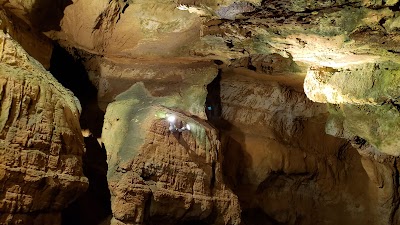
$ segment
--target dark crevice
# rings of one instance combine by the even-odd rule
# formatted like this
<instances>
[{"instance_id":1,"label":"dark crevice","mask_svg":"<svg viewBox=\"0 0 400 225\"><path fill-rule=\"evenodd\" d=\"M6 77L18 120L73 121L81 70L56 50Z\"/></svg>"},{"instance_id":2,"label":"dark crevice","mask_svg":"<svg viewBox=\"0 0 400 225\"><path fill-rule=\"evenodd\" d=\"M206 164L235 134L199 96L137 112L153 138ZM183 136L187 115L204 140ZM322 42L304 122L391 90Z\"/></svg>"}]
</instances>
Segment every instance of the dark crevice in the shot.
<instances>
[{"instance_id":1,"label":"dark crevice","mask_svg":"<svg viewBox=\"0 0 400 225\"><path fill-rule=\"evenodd\" d=\"M395 108L400 112L400 103L399 103L397 98L395 99L388 99L382 103L381 104L382 106L386 104L388 104Z\"/></svg>"},{"instance_id":2,"label":"dark crevice","mask_svg":"<svg viewBox=\"0 0 400 225\"><path fill-rule=\"evenodd\" d=\"M210 189L213 190L215 186L216 179L215 175L216 171L216 167L214 166L216 166L216 162L214 160L212 163L212 172L210 182Z\"/></svg>"},{"instance_id":3,"label":"dark crevice","mask_svg":"<svg viewBox=\"0 0 400 225\"><path fill-rule=\"evenodd\" d=\"M248 65L248 67L246 67L250 70L255 71L258 69L256 67L252 65Z\"/></svg>"},{"instance_id":4,"label":"dark crevice","mask_svg":"<svg viewBox=\"0 0 400 225\"><path fill-rule=\"evenodd\" d=\"M383 19L380 19L379 23L384 29L384 25L386 21L386 18L382 18Z\"/></svg>"},{"instance_id":5,"label":"dark crevice","mask_svg":"<svg viewBox=\"0 0 400 225\"><path fill-rule=\"evenodd\" d=\"M117 24L119 21L121 17L121 13L118 13L118 17L115 24Z\"/></svg>"},{"instance_id":6,"label":"dark crevice","mask_svg":"<svg viewBox=\"0 0 400 225\"><path fill-rule=\"evenodd\" d=\"M341 145L337 153L336 158L339 160L344 160L346 159L347 149L348 151L350 144L351 146L350 142L346 142L345 144Z\"/></svg>"},{"instance_id":7,"label":"dark crevice","mask_svg":"<svg viewBox=\"0 0 400 225\"><path fill-rule=\"evenodd\" d=\"M398 54L400 54L400 51L392 50L388 50L388 52Z\"/></svg>"},{"instance_id":8,"label":"dark crevice","mask_svg":"<svg viewBox=\"0 0 400 225\"><path fill-rule=\"evenodd\" d=\"M103 23L104 17L105 17L104 12L100 14L96 20L96 23L94 27L93 26L93 30L96 30L100 28Z\"/></svg>"},{"instance_id":9,"label":"dark crevice","mask_svg":"<svg viewBox=\"0 0 400 225\"><path fill-rule=\"evenodd\" d=\"M108 188L108 184L106 176L107 170L106 155L105 148L100 146L94 137L85 138L86 152L83 160L84 164L84 174L89 180L89 186L87 191L74 202L62 211L62 225L95 225L99 224L108 217L111 213L110 193Z\"/></svg>"},{"instance_id":10,"label":"dark crevice","mask_svg":"<svg viewBox=\"0 0 400 225\"><path fill-rule=\"evenodd\" d=\"M367 144L367 141L364 139L358 136L355 136L352 141L353 144L357 146L357 147L361 149L363 146Z\"/></svg>"},{"instance_id":11,"label":"dark crevice","mask_svg":"<svg viewBox=\"0 0 400 225\"><path fill-rule=\"evenodd\" d=\"M207 87L208 94L206 98L206 109L208 120L215 128L219 130L221 143L221 153L222 157L221 168L223 182L238 198L241 206L248 201L248 192L242 190L246 185L246 168L250 167L251 162L251 158L249 154L243 150L242 145L245 141L244 134L236 129L230 122L225 120L222 115L222 104L221 93L223 86L221 85L222 77L222 71L220 70L217 76ZM260 210L255 213L255 210L247 208L242 208L242 225L267 225L278 224L266 214ZM208 219L206 224L213 224L218 215L216 214L217 210L215 209ZM184 225L195 224L191 221L187 221ZM231 136L231 132L235 132L235 136Z\"/></svg>"},{"instance_id":12,"label":"dark crevice","mask_svg":"<svg viewBox=\"0 0 400 225\"><path fill-rule=\"evenodd\" d=\"M218 65L222 65L223 63L223 61L219 60L214 60L214 63Z\"/></svg>"},{"instance_id":13,"label":"dark crevice","mask_svg":"<svg viewBox=\"0 0 400 225\"><path fill-rule=\"evenodd\" d=\"M94 85L90 81L85 68L79 60L81 58L75 58L59 45L55 44L50 62L50 67L49 69L53 76L65 87L72 91L79 100L82 105L88 105L90 101L97 98L97 90Z\"/></svg>"},{"instance_id":14,"label":"dark crevice","mask_svg":"<svg viewBox=\"0 0 400 225\"><path fill-rule=\"evenodd\" d=\"M392 11L395 12L400 11L400 1L398 1L395 5L387 7Z\"/></svg>"},{"instance_id":15,"label":"dark crevice","mask_svg":"<svg viewBox=\"0 0 400 225\"><path fill-rule=\"evenodd\" d=\"M81 128L90 130L91 134L84 138L86 151L83 157L83 171L85 175L89 180L89 185L88 190L62 212L62 225L97 225L111 214L110 192L108 186L106 174L108 168L106 160L106 150L103 145L100 145L97 139L101 137L101 133L104 116L104 112L99 109L97 102L97 89L90 81L87 73L82 63L82 58L78 57L77 49L71 49L75 56L73 56L59 45L55 44L50 63L50 71L57 80L65 87L71 90L79 100L82 106L82 111L80 119Z\"/></svg>"},{"instance_id":16,"label":"dark crevice","mask_svg":"<svg viewBox=\"0 0 400 225\"><path fill-rule=\"evenodd\" d=\"M122 9L121 13L122 11L122 15L129 6L129 3L126 3Z\"/></svg>"},{"instance_id":17,"label":"dark crevice","mask_svg":"<svg viewBox=\"0 0 400 225\"><path fill-rule=\"evenodd\" d=\"M234 46L233 41L231 40L227 40L225 41L227 46L229 47L227 48L233 48Z\"/></svg>"},{"instance_id":18,"label":"dark crevice","mask_svg":"<svg viewBox=\"0 0 400 225\"><path fill-rule=\"evenodd\" d=\"M212 123L214 123L220 120L221 115L222 111L220 94L221 92L220 82L221 80L221 72L220 70L218 74L216 77L211 83L207 85L207 90L208 94L206 98L206 109L205 109L208 120Z\"/></svg>"},{"instance_id":19,"label":"dark crevice","mask_svg":"<svg viewBox=\"0 0 400 225\"><path fill-rule=\"evenodd\" d=\"M61 30L60 23L61 20L64 16L64 11L67 6L73 4L73 0L36 0L28 16L33 27L40 31L44 32L52 30L57 30L57 31Z\"/></svg>"},{"instance_id":20,"label":"dark crevice","mask_svg":"<svg viewBox=\"0 0 400 225\"><path fill-rule=\"evenodd\" d=\"M393 106L399 111L400 111L400 104L394 103L392 103Z\"/></svg>"}]
</instances>

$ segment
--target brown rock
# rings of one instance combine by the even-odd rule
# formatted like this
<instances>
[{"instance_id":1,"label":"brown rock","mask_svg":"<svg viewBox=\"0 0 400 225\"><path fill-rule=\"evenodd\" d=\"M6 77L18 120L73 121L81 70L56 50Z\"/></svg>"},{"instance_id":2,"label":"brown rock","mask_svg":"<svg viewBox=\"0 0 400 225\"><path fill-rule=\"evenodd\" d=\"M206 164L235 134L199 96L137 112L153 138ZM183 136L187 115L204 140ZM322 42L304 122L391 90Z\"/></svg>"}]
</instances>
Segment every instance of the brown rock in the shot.
<instances>
[{"instance_id":1,"label":"brown rock","mask_svg":"<svg viewBox=\"0 0 400 225\"><path fill-rule=\"evenodd\" d=\"M267 224L373 224L396 224L397 194L396 171L398 171L395 158L378 154L358 154L347 141L324 134L325 125L328 113L326 107L322 104L311 102L298 88L301 82L293 82L296 75L274 76L236 69L232 71L223 71L220 83L221 109L221 119L218 123L221 130L224 159L222 168L228 185L238 196L242 210L242 221L248 225Z\"/></svg>"},{"instance_id":2,"label":"brown rock","mask_svg":"<svg viewBox=\"0 0 400 225\"><path fill-rule=\"evenodd\" d=\"M205 223L230 224L239 223L239 208L243 209L243 223L251 225L264 224L372 224L376 225L399 224L398 157L398 126L399 122L398 81L400 42L399 36L400 18L398 0L376 1L361 0L307 1L274 0L266 1L201 0L159 1L92 0L64 1L54 7L54 1L0 0L3 7L29 25L45 32L50 37L77 52L85 52L85 66L98 89L103 109L119 94L123 93L108 108L102 137L109 154L109 178L113 199L113 224L152 223L189 223L197 219ZM255 71L237 71L224 73L218 90L209 95L210 110L209 115L222 131L222 149L214 129L200 121L206 118L204 111L205 87L216 75L216 68L204 63L204 58L219 59L220 68L246 67ZM166 112L173 112L180 116L178 123L194 123L200 129L175 135L170 133L164 117ZM311 67L305 83L305 92L312 101L342 104L330 108L331 118L326 123L328 111L324 105L311 102L304 94L302 88L306 67ZM353 148L346 140L324 135L325 128L327 133L353 141ZM15 66L13 51L9 51L7 60ZM16 142L24 142L26 136L14 137ZM240 207L236 198L230 189L239 197ZM24 69L31 68L29 64L23 64ZM52 20L44 20L48 14ZM17 70L8 68L5 72Z\"/></svg>"},{"instance_id":3,"label":"brown rock","mask_svg":"<svg viewBox=\"0 0 400 225\"><path fill-rule=\"evenodd\" d=\"M75 100L71 92L62 87L40 64L29 56L20 46L4 33L0 33L0 40L2 48L0 54L0 86L1 100L0 123L0 186L1 190L0 201L0 224L60 224L60 211L87 188L88 182L82 172L82 155L84 151L83 141L78 120L79 116L78 108L79 102Z\"/></svg>"},{"instance_id":4,"label":"brown rock","mask_svg":"<svg viewBox=\"0 0 400 225\"><path fill-rule=\"evenodd\" d=\"M53 47L51 39L50 39L36 29L37 27L32 26L29 22L19 15L15 8L11 9L6 7L0 9L0 29L7 33L23 47L26 52L31 56L41 63L45 68L49 68L50 64L50 58L52 53ZM18 12L21 13L21 11Z\"/></svg>"},{"instance_id":5,"label":"brown rock","mask_svg":"<svg viewBox=\"0 0 400 225\"><path fill-rule=\"evenodd\" d=\"M202 121L173 111L161 106L164 102L168 102L170 97L153 97L148 93L143 84L139 84L133 86L121 95L117 97L117 101L110 104L107 109L103 131L103 138L109 157L108 163L109 167L108 177L112 198L113 219L111 224L141 224L145 223L166 224L182 224L201 221L213 224L240 224L240 208L237 198L225 185L222 177L221 164L223 158L217 133L214 128ZM168 131L169 125L164 116L169 113L175 115L177 120L175 124L179 128L189 123L191 131L175 132Z\"/></svg>"}]
</instances>

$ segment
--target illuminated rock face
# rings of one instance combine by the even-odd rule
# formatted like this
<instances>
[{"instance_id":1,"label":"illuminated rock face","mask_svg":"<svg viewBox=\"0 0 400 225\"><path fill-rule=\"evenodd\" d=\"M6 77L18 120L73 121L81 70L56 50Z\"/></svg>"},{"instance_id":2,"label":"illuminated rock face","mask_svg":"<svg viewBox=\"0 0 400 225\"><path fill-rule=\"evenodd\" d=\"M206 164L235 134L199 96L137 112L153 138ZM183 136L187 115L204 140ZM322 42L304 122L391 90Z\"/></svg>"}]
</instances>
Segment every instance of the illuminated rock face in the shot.
<instances>
[{"instance_id":1,"label":"illuminated rock face","mask_svg":"<svg viewBox=\"0 0 400 225\"><path fill-rule=\"evenodd\" d=\"M247 1L219 0L142 1L116 0L45 1L0 0L2 11L0 15L2 29L7 31L34 57L47 67L51 44L40 35L44 34L68 50L84 65L90 79L97 88L99 105L106 113L102 136L109 158L108 180L112 196L112 224L158 223L185 224L197 223L242 224L360 224L399 225L398 143L399 103L399 40L400 3L396 0L381 1L351 0L322 1L254 0ZM176 134L169 132L165 112L176 113L179 124L192 123L195 129ZM1 70L6 74L25 70L17 73L24 77L29 63L21 64L13 62L15 56L10 52L6 58L10 63ZM68 127L79 129L75 124L74 106L53 117L68 118ZM81 152L67 155L73 159L64 164L78 167ZM47 95L46 102L54 103L48 110L59 112L57 101ZM86 186L78 169L68 170L74 178L83 180L79 185ZM45 88L47 77L30 88ZM82 144L78 137L67 149ZM59 204L64 205L76 196L72 196ZM69 138L76 132L64 131ZM205 88L211 81L214 85L208 87L208 96ZM66 94L65 101L70 102L70 95Z\"/></svg>"},{"instance_id":2,"label":"illuminated rock face","mask_svg":"<svg viewBox=\"0 0 400 225\"><path fill-rule=\"evenodd\" d=\"M228 72L222 74L220 91L222 108L221 121L222 144L224 151L223 169L227 182L238 196L241 203L243 221L252 224L339 224L392 224L393 215L396 211L396 185L394 181L397 171L394 157L380 156L376 161L373 154L367 153L367 149L363 150L362 156L345 140L325 134L325 122L328 115L326 105L310 101L301 90L301 81L293 84L294 76L290 79L286 76L271 76L237 69L234 73Z\"/></svg>"},{"instance_id":3,"label":"illuminated rock face","mask_svg":"<svg viewBox=\"0 0 400 225\"><path fill-rule=\"evenodd\" d=\"M309 70L304 83L304 90L308 98L316 102L338 104L346 103L356 105L380 105L392 101L396 101L396 99L400 94L400 88L398 88L398 83L400 83L400 65L389 61L385 62L368 63L360 65L335 69L327 67L323 68L312 68Z\"/></svg>"},{"instance_id":4,"label":"illuminated rock face","mask_svg":"<svg viewBox=\"0 0 400 225\"><path fill-rule=\"evenodd\" d=\"M138 83L117 97L115 102L111 103L107 108L103 130L103 140L106 147L109 159L108 181L112 197L113 218L110 224L142 224L146 223L161 224L186 224L203 222L213 224L229 224L236 225L240 224L240 206L237 198L224 183L221 168L221 164L223 157L217 131L202 120L192 118L162 106L172 98L168 96L160 97L151 96L142 83ZM166 114L174 114L178 119L174 122L178 128L190 124L191 130L180 132L169 132L169 123L166 118Z\"/></svg>"},{"instance_id":5,"label":"illuminated rock face","mask_svg":"<svg viewBox=\"0 0 400 225\"><path fill-rule=\"evenodd\" d=\"M0 187L2 195L0 197L0 224L61 224L61 211L70 203L86 190L88 183L82 172L82 156L84 152L83 138L80 131L78 105L71 92L62 87L38 62L33 59L15 42L8 36L0 32L0 41L2 48L0 54L0 91L1 95L0 128Z\"/></svg>"},{"instance_id":6,"label":"illuminated rock face","mask_svg":"<svg viewBox=\"0 0 400 225\"><path fill-rule=\"evenodd\" d=\"M336 69L332 68L317 68L309 70L304 83L304 91L311 100L324 103L339 104L331 107L331 115L327 127L327 132L337 136L352 139L356 136L360 137L366 140L375 147L377 151L391 155L398 156L400 152L398 147L400 143L396 140L399 133L398 129L396 125L400 118L400 114L398 110L398 96L400 96L399 81L399 65L392 62L379 62L372 64L366 64L345 68Z\"/></svg>"},{"instance_id":7,"label":"illuminated rock face","mask_svg":"<svg viewBox=\"0 0 400 225\"><path fill-rule=\"evenodd\" d=\"M113 224L149 223L172 224L199 222L219 224L240 224L240 206L237 198L224 183L221 168L223 157L217 131L205 122L206 116L204 111L207 92L206 85L214 79L218 72L213 64L205 62L188 62L183 65L173 61L157 63L147 62L137 63L134 70L126 71L122 63L104 62L99 66L104 67L96 80L101 88L99 94L106 103L115 97L116 101L109 104L106 111L102 137L108 156L108 180L112 198ZM169 124L165 114L173 114L177 116L176 126L179 128L187 123L192 129L181 133L169 131ZM125 80L123 86L118 77ZM153 79L163 77L158 81Z\"/></svg>"}]
</instances>

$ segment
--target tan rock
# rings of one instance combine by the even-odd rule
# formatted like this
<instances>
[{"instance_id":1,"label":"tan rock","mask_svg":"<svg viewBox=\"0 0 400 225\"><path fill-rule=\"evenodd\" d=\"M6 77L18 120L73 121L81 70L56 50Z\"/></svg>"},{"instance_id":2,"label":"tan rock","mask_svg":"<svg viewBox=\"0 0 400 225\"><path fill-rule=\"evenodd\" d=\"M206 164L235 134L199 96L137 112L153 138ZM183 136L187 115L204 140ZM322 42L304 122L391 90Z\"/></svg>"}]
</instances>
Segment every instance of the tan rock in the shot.
<instances>
[{"instance_id":1,"label":"tan rock","mask_svg":"<svg viewBox=\"0 0 400 225\"><path fill-rule=\"evenodd\" d=\"M189 51L194 43L199 40L200 24L199 16L177 9L178 4L172 1L146 1L142 2L113 0L109 1L103 0L99 1L89 0L82 0L75 2L66 8L64 17L61 22L61 32L56 32L48 33L52 38L57 39L68 45L74 45L92 52L114 56L146 57L151 56L180 56L189 55Z\"/></svg>"},{"instance_id":2,"label":"tan rock","mask_svg":"<svg viewBox=\"0 0 400 225\"><path fill-rule=\"evenodd\" d=\"M114 100L117 95L127 90L134 84L142 81L152 96L163 97L168 96L171 98L163 104L165 107L178 109L206 120L204 109L205 100L207 94L206 85L214 79L218 72L216 65L213 62L192 60L185 58L180 58L151 60L147 60L124 58L105 58L85 56L88 57L84 64L88 71L89 77L98 89L99 104L104 111L107 105Z\"/></svg>"},{"instance_id":3,"label":"tan rock","mask_svg":"<svg viewBox=\"0 0 400 225\"><path fill-rule=\"evenodd\" d=\"M43 34L35 30L28 24L24 21L10 12L4 9L0 9L0 29L7 33L23 47L25 51L34 58L41 63L47 70L50 66L50 60L53 47L50 39Z\"/></svg>"},{"instance_id":4,"label":"tan rock","mask_svg":"<svg viewBox=\"0 0 400 225\"><path fill-rule=\"evenodd\" d=\"M217 133L214 128L203 121L169 109L161 105L169 100L170 96L160 97L152 96L145 88L144 83L138 83L117 97L115 102L111 103L107 108L103 130L103 140L109 155L108 163L109 167L108 177L112 198L113 219L111 224L120 224L167 223L174 224L178 222L202 221L215 224L240 224L240 207L237 197L225 186L220 165L223 159ZM181 132L170 132L166 114L173 114L177 117L175 123L178 128L189 124L191 129Z\"/></svg>"},{"instance_id":5,"label":"tan rock","mask_svg":"<svg viewBox=\"0 0 400 225\"><path fill-rule=\"evenodd\" d=\"M33 59L14 41L4 33L0 33L1 50L0 55L0 84L1 100L0 123L0 165L1 183L0 187L3 193L0 198L0 210L1 214L0 223L5 224L59 224L61 210L87 188L88 182L82 171L82 155L84 151L83 140L80 130L78 109L72 93L60 85L38 62Z\"/></svg>"},{"instance_id":6,"label":"tan rock","mask_svg":"<svg viewBox=\"0 0 400 225\"><path fill-rule=\"evenodd\" d=\"M400 94L400 90L397 86L400 81L398 77L400 70L399 64L388 61L386 62L366 63L361 65L337 69L331 68L310 68L304 82L304 90L308 98L316 102L338 104L347 103L345 104L364 105L376 105L385 103L391 101L397 101L395 100Z\"/></svg>"},{"instance_id":7,"label":"tan rock","mask_svg":"<svg viewBox=\"0 0 400 225\"><path fill-rule=\"evenodd\" d=\"M398 161L398 129L398 68L400 47L399 28L399 4L397 0L379 1L358 0L316 1L259 1L203 0L161 1L77 0L67 7L54 7L66 13L61 20L54 20L60 27L49 31L50 24L41 25L33 22L35 5L40 9L55 9L46 5L38 5L39 1L3 0L1 5L38 30L47 31L47 35L65 46L94 54L84 58L91 78L98 88L103 108L121 93L116 102L109 105L102 138L109 153L109 176L113 199L113 224L127 224L168 220L174 222L199 220L221 224L235 224L239 222L239 208L237 199L226 186L230 187L238 196L243 213L243 220L249 224L283 223L288 224L399 224ZM221 69L246 59L257 73L237 71L223 75L219 92L222 105L211 105L212 114L221 109L222 149L214 129L202 123L200 119L207 119L204 113L205 87L214 77L217 69L203 62L204 58L221 60ZM164 112L179 113L179 120L189 121L202 129L175 136L169 133ZM325 103L342 104L329 111L331 119L326 123L327 112L325 105L312 103L302 92L303 75L292 74L293 63L313 66L305 80L305 91L310 100ZM330 134L358 142L357 153L346 141L325 135L324 130ZM217 152L218 158L211 157L210 150ZM270 59L280 61L276 64L266 62ZM16 136L16 140L23 141L25 137ZM212 179L215 173L214 187L210 186ZM210 219L215 211L217 220Z\"/></svg>"},{"instance_id":8,"label":"tan rock","mask_svg":"<svg viewBox=\"0 0 400 225\"><path fill-rule=\"evenodd\" d=\"M268 75L241 70L223 71L220 88L222 119L219 128L221 129L224 160L222 168L228 184L240 200L242 211L242 221L246 224L353 224L395 224L393 215L396 211L397 192L395 178L397 169L393 158L380 153L366 154L360 150L361 156L347 141L324 134L327 112L325 105L311 102L298 88L303 82L292 82L296 75Z\"/></svg>"},{"instance_id":9,"label":"tan rock","mask_svg":"<svg viewBox=\"0 0 400 225\"><path fill-rule=\"evenodd\" d=\"M400 153L398 149L399 143L397 140L398 130L396 125L400 117L397 98L400 94L399 85L399 65L392 62L377 62L372 64L366 64L339 69L329 68L311 68L307 74L304 83L304 89L307 97L316 102L338 104L340 105L330 107L330 111L331 115L326 128L327 133L340 137L351 139L354 135L360 137L366 140L378 150L389 155L398 156Z\"/></svg>"}]
</instances>

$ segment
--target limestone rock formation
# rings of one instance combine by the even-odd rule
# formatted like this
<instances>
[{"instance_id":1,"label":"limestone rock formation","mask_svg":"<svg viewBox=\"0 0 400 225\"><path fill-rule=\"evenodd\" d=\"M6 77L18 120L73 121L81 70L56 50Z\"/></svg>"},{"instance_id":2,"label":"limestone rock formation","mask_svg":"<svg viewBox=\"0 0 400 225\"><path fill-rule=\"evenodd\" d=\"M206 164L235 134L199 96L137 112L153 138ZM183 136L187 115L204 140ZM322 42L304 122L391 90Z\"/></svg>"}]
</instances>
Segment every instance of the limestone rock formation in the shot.
<instances>
[{"instance_id":1,"label":"limestone rock formation","mask_svg":"<svg viewBox=\"0 0 400 225\"><path fill-rule=\"evenodd\" d=\"M400 154L397 141L398 131L396 124L400 117L397 100L400 94L398 86L399 80L398 75L399 65L392 62L378 62L373 64L367 64L336 69L332 68L318 68L310 69L305 80L304 86L305 92L309 98L315 101L335 104L339 105L330 107L331 115L327 128L327 132L336 136L351 139L355 136L361 137L366 140L375 147L377 151L396 156Z\"/></svg>"},{"instance_id":2,"label":"limestone rock formation","mask_svg":"<svg viewBox=\"0 0 400 225\"><path fill-rule=\"evenodd\" d=\"M1 190L0 205L0 224L61 224L61 210L87 189L88 182L82 172L82 156L84 152L83 138L80 131L78 106L80 102L75 100L71 92L60 85L38 62L33 59L14 41L7 35L0 33L1 50L0 55L0 87L1 92L0 133L0 186Z\"/></svg>"},{"instance_id":3,"label":"limestone rock formation","mask_svg":"<svg viewBox=\"0 0 400 225\"><path fill-rule=\"evenodd\" d=\"M47 69L49 68L50 64L50 59L52 51L53 46L51 40L43 34L36 30L32 28L28 22L22 18L17 16L14 14L2 8L0 10L0 29L4 32L8 34L22 46L27 53L38 61Z\"/></svg>"},{"instance_id":4,"label":"limestone rock formation","mask_svg":"<svg viewBox=\"0 0 400 225\"><path fill-rule=\"evenodd\" d=\"M103 140L109 155L109 166L108 179L112 197L113 219L110 224L188 224L202 222L213 224L240 224L240 207L237 198L225 185L222 177L221 164L223 158L218 137L217 131L201 119L190 117L172 110L164 106L173 99L169 96L160 97L154 96L146 89L143 83L138 83L117 97L115 102L111 103L107 108L103 130ZM190 129L182 132L174 132L169 130L169 124L166 118L166 114L176 115L177 121L173 122L179 127L190 124Z\"/></svg>"},{"instance_id":5,"label":"limestone rock formation","mask_svg":"<svg viewBox=\"0 0 400 225\"><path fill-rule=\"evenodd\" d=\"M98 91L90 106L97 105L106 112L102 135L99 127L91 126L85 136L104 143L108 156L108 180L112 198L112 224L240 224L248 225L269 224L353 224L399 225L399 140L399 53L400 1L339 0L329 1L250 0L246 1L222 0L153 0L143 1L121 0L29 0L0 0L1 27L47 68L52 45L44 35L56 42L74 57ZM58 112L56 101L69 106L61 113L53 114L69 120L65 137L75 138L74 145L66 144L64 149L75 149L68 157L74 158L78 169L82 152L77 115L71 94L53 94L64 98L39 99L54 103L50 111ZM21 77L39 73L45 78L31 88L40 87L39 95L52 78L28 58L21 60L5 48L8 53L2 58L8 62L1 70L6 74L18 73ZM193 130L180 133L170 132L165 113L174 113L177 117L176 125L193 124ZM67 172L79 181L80 191L84 190L85 182L79 169ZM56 93L65 93L56 81L50 90ZM91 117L86 104L83 123L90 123ZM56 211L74 198L63 199ZM23 123L25 117L18 117L14 120ZM30 111L23 115L38 115ZM28 104L20 97L21 104Z\"/></svg>"},{"instance_id":6,"label":"limestone rock formation","mask_svg":"<svg viewBox=\"0 0 400 225\"><path fill-rule=\"evenodd\" d=\"M397 171L396 158L388 156L378 156L362 150L361 155L345 140L332 137L324 133L325 122L328 114L326 105L311 102L301 90L302 81L294 82L296 74L282 76L278 75L272 76L239 69L222 73L220 90L221 102L221 112L218 124L221 130L224 158L223 169L227 183L238 196L243 210L242 217L244 224L371 224L397 224L397 184L395 179Z\"/></svg>"}]
</instances>

